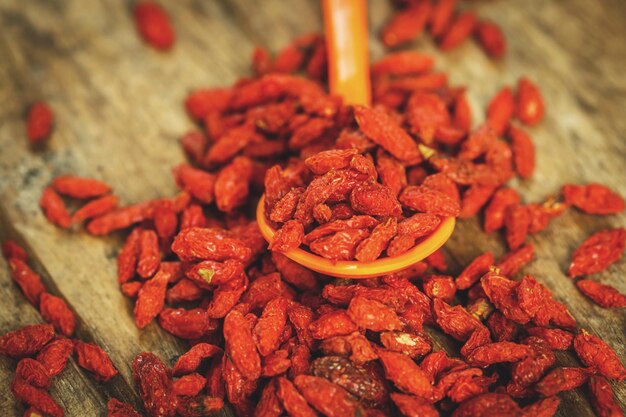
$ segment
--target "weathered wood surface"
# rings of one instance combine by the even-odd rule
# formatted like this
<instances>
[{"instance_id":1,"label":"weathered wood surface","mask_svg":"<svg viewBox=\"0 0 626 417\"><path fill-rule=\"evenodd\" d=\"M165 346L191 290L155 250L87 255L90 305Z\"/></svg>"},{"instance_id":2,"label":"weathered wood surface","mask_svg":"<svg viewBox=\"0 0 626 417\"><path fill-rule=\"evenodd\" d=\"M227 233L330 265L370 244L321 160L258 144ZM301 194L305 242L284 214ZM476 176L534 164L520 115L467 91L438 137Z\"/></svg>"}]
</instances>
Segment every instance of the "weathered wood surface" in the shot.
<instances>
[{"instance_id":1,"label":"weathered wood surface","mask_svg":"<svg viewBox=\"0 0 626 417\"><path fill-rule=\"evenodd\" d=\"M115 278L115 256L121 242L115 237L103 239L60 231L46 222L36 206L41 190L56 174L71 173L102 178L112 185L125 204L175 193L169 168L183 160L176 137L192 125L180 105L187 91L197 86L229 84L248 70L250 52L256 43L277 50L296 34L321 29L321 19L316 1L174 1L166 3L179 37L173 52L161 54L143 45L136 35L129 12L132 2L81 0L1 0L0 9L0 238L13 237L24 243L51 291L65 298L79 317L78 337L97 342L106 349L122 374L107 384L98 384L72 362L61 378L57 378L51 391L71 416L103 416L106 402L112 396L139 405L128 366L139 351L152 351L169 361L185 347L154 324L139 332L132 321L132 304L120 294ZM626 161L626 76L622 68L626 58L626 4L620 0L520 1L471 2L481 17L490 17L502 24L509 40L509 52L502 62L492 62L470 41L451 53L439 54L429 39L422 38L412 46L437 55L437 67L450 73L452 83L470 85L469 95L477 115L500 86L514 83L520 75L526 74L540 84L547 101L547 119L532 131L538 151L537 172L532 180L516 184L527 201L538 201L565 182L603 182L626 196L624 169ZM574 248L589 234L606 227L624 225L626 216L596 217L570 211L533 239L538 258L527 268L569 305L581 325L608 341L622 358L626 358L625 313L600 309L584 299L563 273ZM502 254L502 238L482 235L478 220L461 221L446 249L453 272L486 249ZM56 130L48 149L38 152L29 151L24 137L23 112L28 103L41 97L50 102L56 114ZM5 261L0 259L0 333L41 320L11 281ZM0 416L19 416L22 411L8 390L16 362L0 357ZM384 53L375 34L390 12L387 1L370 1L372 55L375 59ZM564 394L559 416L593 416L587 400L577 392ZM594 277L625 291L626 259ZM621 404L626 404L626 386L615 386Z\"/></svg>"}]
</instances>

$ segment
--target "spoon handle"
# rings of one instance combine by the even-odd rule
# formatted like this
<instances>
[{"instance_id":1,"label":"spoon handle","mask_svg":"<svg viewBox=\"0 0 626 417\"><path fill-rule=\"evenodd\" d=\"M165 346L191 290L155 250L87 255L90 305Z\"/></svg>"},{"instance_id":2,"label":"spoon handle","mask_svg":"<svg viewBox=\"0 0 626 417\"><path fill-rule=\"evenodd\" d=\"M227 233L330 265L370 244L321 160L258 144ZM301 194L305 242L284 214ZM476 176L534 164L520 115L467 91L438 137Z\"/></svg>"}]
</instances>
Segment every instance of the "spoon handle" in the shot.
<instances>
[{"instance_id":1,"label":"spoon handle","mask_svg":"<svg viewBox=\"0 0 626 417\"><path fill-rule=\"evenodd\" d=\"M359 105L370 105L371 97L371 90L369 70L367 17L366 0L322 0L326 42L328 54L329 76L330 89L332 93L341 96L346 104Z\"/></svg>"}]
</instances>

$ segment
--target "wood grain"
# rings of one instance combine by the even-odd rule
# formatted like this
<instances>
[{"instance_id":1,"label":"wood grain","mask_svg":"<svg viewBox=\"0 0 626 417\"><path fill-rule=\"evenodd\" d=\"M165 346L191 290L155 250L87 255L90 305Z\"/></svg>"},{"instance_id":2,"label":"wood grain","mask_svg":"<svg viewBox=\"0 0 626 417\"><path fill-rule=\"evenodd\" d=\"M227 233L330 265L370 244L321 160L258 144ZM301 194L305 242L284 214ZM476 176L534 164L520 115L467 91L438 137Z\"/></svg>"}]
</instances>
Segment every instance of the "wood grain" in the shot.
<instances>
[{"instance_id":1,"label":"wood grain","mask_svg":"<svg viewBox=\"0 0 626 417\"><path fill-rule=\"evenodd\" d=\"M248 0L164 2L177 29L178 43L170 53L160 53L146 47L136 35L129 12L133 2L82 0L1 0L0 5L0 179L0 238L13 237L24 243L51 291L65 298L79 318L78 337L98 343L108 351L122 376L100 385L73 363L54 384L52 392L71 416L101 416L110 396L139 405L128 366L139 351L152 351L171 363L185 346L153 324L141 332L133 324L131 303L120 294L115 278L115 256L120 244L119 235L103 239L56 229L45 221L36 205L42 189L56 174L69 173L102 178L112 185L125 204L175 193L169 169L184 159L177 142L179 134L192 126L181 105L186 92L195 87L227 85L248 72L249 56L256 43L275 51L297 34L320 29L321 20L317 2L304 0L252 2ZM452 83L467 85L477 124L490 97L502 86L514 84L522 74L538 82L547 100L547 119L531 132L538 148L537 170L533 180L513 183L528 203L557 192L563 182L603 182L625 195L626 129L626 75L623 71L626 6L621 0L572 0L565 2L530 0L523 2L498 0L468 4L481 16L501 23L509 41L509 52L501 63L488 59L472 41L449 53L441 54L425 36L411 46L437 56L437 67L450 73ZM593 231L626 224L626 216L596 217L570 211L533 239L538 258L526 269L553 290L558 299L567 303L580 325L601 336L626 359L624 312L600 309L583 298L563 272L575 247ZM453 274L483 250L503 253L502 238L482 234L478 219L461 221L446 249ZM0 259L0 333L41 320L10 279L5 262ZM29 103L43 97L53 106L57 122L54 137L46 149L34 152L27 147L22 114ZM17 417L23 411L8 392L15 362L0 358L0 415ZM376 34L391 11L386 1L370 1L371 49L374 60L384 54ZM593 416L588 402L578 391L564 394L559 416ZM624 259L595 277L626 292ZM626 405L626 387L615 385L620 403ZM561 363L573 363L573 358L565 356Z\"/></svg>"}]
</instances>

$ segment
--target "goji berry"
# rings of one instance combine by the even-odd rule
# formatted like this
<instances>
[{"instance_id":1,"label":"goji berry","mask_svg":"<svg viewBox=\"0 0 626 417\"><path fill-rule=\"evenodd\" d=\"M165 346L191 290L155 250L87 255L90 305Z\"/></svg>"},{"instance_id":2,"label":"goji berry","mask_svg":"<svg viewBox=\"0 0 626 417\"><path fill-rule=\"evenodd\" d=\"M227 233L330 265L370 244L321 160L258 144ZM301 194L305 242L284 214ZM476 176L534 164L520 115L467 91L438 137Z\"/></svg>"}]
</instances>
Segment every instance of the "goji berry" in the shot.
<instances>
[{"instance_id":1,"label":"goji berry","mask_svg":"<svg viewBox=\"0 0 626 417\"><path fill-rule=\"evenodd\" d=\"M119 373L111 361L107 353L102 348L97 345L76 340L74 343L74 353L75 353L78 365L94 374L96 378L102 381L107 381Z\"/></svg>"},{"instance_id":2,"label":"goji berry","mask_svg":"<svg viewBox=\"0 0 626 417\"><path fill-rule=\"evenodd\" d=\"M497 264L497 267L502 275L507 276L511 276L517 272L522 267L534 259L534 247L530 244L525 244L519 248L506 254Z\"/></svg>"},{"instance_id":3,"label":"goji berry","mask_svg":"<svg viewBox=\"0 0 626 417\"><path fill-rule=\"evenodd\" d=\"M61 197L54 191L52 187L46 187L43 192L39 202L40 206L48 220L53 223L62 228L67 228L71 223L71 217Z\"/></svg>"},{"instance_id":4,"label":"goji berry","mask_svg":"<svg viewBox=\"0 0 626 417\"><path fill-rule=\"evenodd\" d=\"M118 202L118 197L111 195L106 195L89 202L74 212L71 218L72 223L79 223L85 220L101 216L117 208Z\"/></svg>"},{"instance_id":5,"label":"goji berry","mask_svg":"<svg viewBox=\"0 0 626 417\"><path fill-rule=\"evenodd\" d=\"M496 363L507 362L516 362L530 355L531 354L531 350L528 346L506 341L492 343L477 347L476 349L472 350L466 358L468 363L472 366L485 367Z\"/></svg>"},{"instance_id":6,"label":"goji berry","mask_svg":"<svg viewBox=\"0 0 626 417\"><path fill-rule=\"evenodd\" d=\"M172 308L165 308L159 314L159 323L162 328L178 337L185 339L199 339L213 332L217 327L217 323L209 317L209 314L206 309L198 308L187 310L183 308L174 309Z\"/></svg>"},{"instance_id":7,"label":"goji berry","mask_svg":"<svg viewBox=\"0 0 626 417\"><path fill-rule=\"evenodd\" d=\"M626 376L626 369L621 363L615 351L605 342L598 337L582 329L574 338L573 345L577 355L587 366L595 368L605 377L614 379L623 380Z\"/></svg>"},{"instance_id":8,"label":"goji berry","mask_svg":"<svg viewBox=\"0 0 626 417\"><path fill-rule=\"evenodd\" d=\"M390 396L395 405L404 416L409 417L438 417L439 413L438 412L429 401L415 396L399 393L391 393Z\"/></svg>"},{"instance_id":9,"label":"goji berry","mask_svg":"<svg viewBox=\"0 0 626 417\"><path fill-rule=\"evenodd\" d=\"M81 199L87 199L95 197L99 197L110 192L111 188L105 183L95 179L69 175L57 176L52 182L52 186L58 193L72 198Z\"/></svg>"},{"instance_id":10,"label":"goji berry","mask_svg":"<svg viewBox=\"0 0 626 417\"><path fill-rule=\"evenodd\" d=\"M232 97L234 92L229 88L206 88L193 91L186 97L184 104L189 115L196 120L201 120L210 112L226 110Z\"/></svg>"},{"instance_id":11,"label":"goji berry","mask_svg":"<svg viewBox=\"0 0 626 417\"><path fill-rule=\"evenodd\" d=\"M280 349L282 350L276 350L266 356L262 360L262 376L266 377L270 377L286 373L291 366L291 361L289 358L289 352L286 350Z\"/></svg>"},{"instance_id":12,"label":"goji berry","mask_svg":"<svg viewBox=\"0 0 626 417\"><path fill-rule=\"evenodd\" d=\"M401 352L408 356L415 358L422 356L430 352L431 348L431 343L427 336L405 332L399 332L384 332L380 334L381 344L387 349L392 351Z\"/></svg>"},{"instance_id":13,"label":"goji berry","mask_svg":"<svg viewBox=\"0 0 626 417\"><path fill-rule=\"evenodd\" d=\"M295 385L307 401L314 408L321 413L329 417L337 417L349 415L357 415L363 412L361 407L355 398L343 388L325 379L319 377L307 375L299 375L294 380Z\"/></svg>"},{"instance_id":14,"label":"goji berry","mask_svg":"<svg viewBox=\"0 0 626 417\"><path fill-rule=\"evenodd\" d=\"M489 125L498 136L502 135L508 126L511 119L515 112L515 102L512 90L508 87L505 87L496 94L489 103L487 111L487 121Z\"/></svg>"},{"instance_id":15,"label":"goji berry","mask_svg":"<svg viewBox=\"0 0 626 417\"><path fill-rule=\"evenodd\" d=\"M218 261L223 261L230 259L246 260L250 256L251 252L249 248L240 240L229 236L227 232L222 230L211 228L202 228L194 227L181 230L172 243L172 250L182 261L201 260L207 259Z\"/></svg>"},{"instance_id":16,"label":"goji berry","mask_svg":"<svg viewBox=\"0 0 626 417\"><path fill-rule=\"evenodd\" d=\"M262 356L266 356L278 349L281 336L287 321L288 299L279 297L269 301L263 310L262 314L253 330L253 335L255 339L257 348L259 352Z\"/></svg>"},{"instance_id":17,"label":"goji berry","mask_svg":"<svg viewBox=\"0 0 626 417\"><path fill-rule=\"evenodd\" d=\"M562 193L566 204L572 205L585 212L591 214L612 214L622 212L626 206L623 198L609 188L600 184L595 183L591 183L586 185L579 185L567 184L562 187Z\"/></svg>"},{"instance_id":18,"label":"goji berry","mask_svg":"<svg viewBox=\"0 0 626 417\"><path fill-rule=\"evenodd\" d=\"M570 277L593 274L604 270L614 263L619 260L623 253L626 245L626 232L624 228L604 230L594 234L585 240L574 252L572 256L572 260L569 266L568 273Z\"/></svg>"},{"instance_id":19,"label":"goji berry","mask_svg":"<svg viewBox=\"0 0 626 417\"><path fill-rule=\"evenodd\" d=\"M525 330L531 335L536 336L541 338L547 342L551 349L558 350L567 350L571 348L574 336L573 334L565 330L559 329L552 329L540 327L532 327Z\"/></svg>"},{"instance_id":20,"label":"goji berry","mask_svg":"<svg viewBox=\"0 0 626 417\"><path fill-rule=\"evenodd\" d=\"M64 410L52 397L46 390L32 386L26 381L18 377L11 382L11 391L16 398L28 405L52 417L64 417Z\"/></svg>"},{"instance_id":21,"label":"goji berry","mask_svg":"<svg viewBox=\"0 0 626 417\"><path fill-rule=\"evenodd\" d=\"M479 21L476 26L474 34L485 51L491 56L495 58L501 58L506 52L506 48L507 44L501 29L497 24L489 21Z\"/></svg>"},{"instance_id":22,"label":"goji berry","mask_svg":"<svg viewBox=\"0 0 626 417\"><path fill-rule=\"evenodd\" d=\"M379 359L385 371L386 377L396 385L400 389L408 393L424 398L429 398L433 390L430 380L424 371L408 357L401 353L383 350L381 348L378 352Z\"/></svg>"},{"instance_id":23,"label":"goji berry","mask_svg":"<svg viewBox=\"0 0 626 417\"><path fill-rule=\"evenodd\" d=\"M167 50L171 48L175 41L175 33L170 21L170 19L165 10L157 3L150 1L143 1L135 5L133 12L136 26L139 33L145 41L155 48L162 50Z\"/></svg>"},{"instance_id":24,"label":"goji berry","mask_svg":"<svg viewBox=\"0 0 626 417\"><path fill-rule=\"evenodd\" d=\"M34 387L48 389L50 384L50 377L43 363L30 358L24 358L18 362L16 370L16 377L22 379Z\"/></svg>"},{"instance_id":25,"label":"goji berry","mask_svg":"<svg viewBox=\"0 0 626 417\"><path fill-rule=\"evenodd\" d=\"M155 354L143 352L136 357L132 363L132 372L146 411L150 417L173 417L176 410L176 398L172 390L172 381L168 370L160 359Z\"/></svg>"},{"instance_id":26,"label":"goji berry","mask_svg":"<svg viewBox=\"0 0 626 417\"><path fill-rule=\"evenodd\" d=\"M412 132L420 137L424 143L429 144L433 142L433 139L438 129L448 127L451 123L450 115L447 109L446 104L439 96L435 94L415 92L411 96L407 104L406 113L406 117Z\"/></svg>"},{"instance_id":27,"label":"goji berry","mask_svg":"<svg viewBox=\"0 0 626 417\"><path fill-rule=\"evenodd\" d=\"M359 327L378 332L383 331L400 330L403 326L400 320L394 311L379 301L371 300L361 296L355 296L351 301L348 307L347 314Z\"/></svg>"},{"instance_id":28,"label":"goji berry","mask_svg":"<svg viewBox=\"0 0 626 417\"><path fill-rule=\"evenodd\" d=\"M531 137L521 129L514 126L515 125L509 125L507 136L511 139L511 143L516 171L519 176L526 179L532 176L535 166L535 149Z\"/></svg>"},{"instance_id":29,"label":"goji berry","mask_svg":"<svg viewBox=\"0 0 626 417\"><path fill-rule=\"evenodd\" d=\"M439 45L440 49L445 50L449 50L454 48L460 44L472 34L476 24L476 18L473 12L465 11L456 16L447 27L442 35Z\"/></svg>"},{"instance_id":30,"label":"goji berry","mask_svg":"<svg viewBox=\"0 0 626 417\"><path fill-rule=\"evenodd\" d=\"M545 396L549 396L578 387L585 383L591 374L590 370L586 368L570 368L560 367L562 368L557 368L550 372L542 379L535 386L536 391Z\"/></svg>"},{"instance_id":31,"label":"goji berry","mask_svg":"<svg viewBox=\"0 0 626 417\"><path fill-rule=\"evenodd\" d=\"M430 4L425 2L421 2L410 6L394 15L390 21L386 24L382 31L381 36L383 43L388 47L394 47L415 39L422 33L430 15Z\"/></svg>"},{"instance_id":32,"label":"goji berry","mask_svg":"<svg viewBox=\"0 0 626 417\"><path fill-rule=\"evenodd\" d=\"M179 304L180 303L201 300L205 294L203 290L195 284L191 280L184 278L168 289L166 293L166 302L171 305Z\"/></svg>"},{"instance_id":33,"label":"goji berry","mask_svg":"<svg viewBox=\"0 0 626 417\"><path fill-rule=\"evenodd\" d=\"M13 279L18 285L24 295L31 304L35 306L39 306L39 301L41 296L46 290L41 280L40 276L27 265L26 262L17 257L8 259L9 266L11 270L11 275Z\"/></svg>"},{"instance_id":34,"label":"goji berry","mask_svg":"<svg viewBox=\"0 0 626 417\"><path fill-rule=\"evenodd\" d=\"M255 412L255 417L279 417L283 413L284 409L277 394L277 380L272 378L263 389Z\"/></svg>"},{"instance_id":35,"label":"goji berry","mask_svg":"<svg viewBox=\"0 0 626 417\"><path fill-rule=\"evenodd\" d=\"M52 377L62 372L65 368L68 359L72 352L74 347L71 340L64 338L57 338L46 345L38 354L36 360L43 364L49 376Z\"/></svg>"},{"instance_id":36,"label":"goji berry","mask_svg":"<svg viewBox=\"0 0 626 417\"><path fill-rule=\"evenodd\" d=\"M133 205L115 209L91 220L87 225L87 232L93 235L106 235L114 231L126 228L149 218L151 210L150 204L141 203L139 204Z\"/></svg>"},{"instance_id":37,"label":"goji berry","mask_svg":"<svg viewBox=\"0 0 626 417\"><path fill-rule=\"evenodd\" d=\"M172 386L172 390L175 395L180 396L195 396L199 394L204 388L206 383L206 378L196 372L191 374L185 375L178 379L173 381Z\"/></svg>"},{"instance_id":38,"label":"goji berry","mask_svg":"<svg viewBox=\"0 0 626 417\"><path fill-rule=\"evenodd\" d=\"M203 170L194 168L187 164L180 164L172 170L177 183L180 187L188 192L199 201L205 204L210 204L214 198L214 192L216 179L214 175Z\"/></svg>"},{"instance_id":39,"label":"goji berry","mask_svg":"<svg viewBox=\"0 0 626 417\"><path fill-rule=\"evenodd\" d=\"M41 294L39 308L43 319L47 322L54 325L55 329L64 335L69 337L74 333L76 322L74 314L63 299L62 299L45 292Z\"/></svg>"},{"instance_id":40,"label":"goji berry","mask_svg":"<svg viewBox=\"0 0 626 417\"><path fill-rule=\"evenodd\" d=\"M160 254L158 242L158 237L155 231L151 230L143 230L138 241L138 248L137 273L143 278L148 278L154 275L160 264Z\"/></svg>"},{"instance_id":41,"label":"goji berry","mask_svg":"<svg viewBox=\"0 0 626 417\"><path fill-rule=\"evenodd\" d=\"M403 75L427 73L431 71L434 65L434 60L431 56L412 51L402 51L389 54L380 60L371 65L371 73L373 77L388 75L398 76Z\"/></svg>"},{"instance_id":42,"label":"goji berry","mask_svg":"<svg viewBox=\"0 0 626 417\"><path fill-rule=\"evenodd\" d=\"M585 279L581 279L575 283L579 289L583 294L602 307L607 308L621 308L626 307L626 295L622 294L616 289L608 285Z\"/></svg>"},{"instance_id":43,"label":"goji berry","mask_svg":"<svg viewBox=\"0 0 626 417\"><path fill-rule=\"evenodd\" d=\"M26 123L27 135L30 143L35 144L45 140L50 136L52 129L54 116L51 109L47 103L43 101L38 101L29 106Z\"/></svg>"},{"instance_id":44,"label":"goji berry","mask_svg":"<svg viewBox=\"0 0 626 417\"><path fill-rule=\"evenodd\" d=\"M2 243L2 253L5 259L9 261L14 258L25 262L27 261L28 256L26 252L20 245L15 242L11 240L7 240Z\"/></svg>"},{"instance_id":45,"label":"goji berry","mask_svg":"<svg viewBox=\"0 0 626 417\"><path fill-rule=\"evenodd\" d=\"M610 385L605 378L597 376L590 376L588 383L588 388L591 398L591 402L595 411L599 417L616 417L623 416L623 412L617 402Z\"/></svg>"},{"instance_id":46,"label":"goji berry","mask_svg":"<svg viewBox=\"0 0 626 417\"><path fill-rule=\"evenodd\" d=\"M206 343L198 343L192 347L185 353L179 357L172 369L173 375L180 376L191 373L197 370L203 360L209 358L217 356L222 353L222 349L214 345Z\"/></svg>"},{"instance_id":47,"label":"goji berry","mask_svg":"<svg viewBox=\"0 0 626 417\"><path fill-rule=\"evenodd\" d=\"M31 356L40 351L55 335L53 325L41 324L39 325L30 325L7 333L0 337L0 352L1 354L16 358Z\"/></svg>"},{"instance_id":48,"label":"goji berry","mask_svg":"<svg viewBox=\"0 0 626 417\"><path fill-rule=\"evenodd\" d=\"M112 397L107 404L107 417L140 417L141 415L130 405L126 403L120 401Z\"/></svg>"},{"instance_id":49,"label":"goji berry","mask_svg":"<svg viewBox=\"0 0 626 417\"><path fill-rule=\"evenodd\" d=\"M317 414L308 404L306 399L302 395L295 387L291 381L283 377L279 377L277 380L278 389L277 390L277 395L280 400L282 405L288 414L300 417L315 417Z\"/></svg>"},{"instance_id":50,"label":"goji berry","mask_svg":"<svg viewBox=\"0 0 626 417\"><path fill-rule=\"evenodd\" d=\"M440 298L447 302L452 302L457 288L455 283L452 277L443 275L433 275L424 282L423 287L425 294L431 298Z\"/></svg>"},{"instance_id":51,"label":"goji berry","mask_svg":"<svg viewBox=\"0 0 626 417\"><path fill-rule=\"evenodd\" d=\"M347 359L339 357L327 356L314 360L311 365L311 371L315 376L324 378L341 387L353 395L360 401L370 406L376 406L386 402L388 395L388 391L381 376L376 374L372 369L364 366L357 366Z\"/></svg>"},{"instance_id":52,"label":"goji berry","mask_svg":"<svg viewBox=\"0 0 626 417\"><path fill-rule=\"evenodd\" d=\"M167 286L169 276L164 271L160 270L142 286L138 293L134 309L135 322L138 328L144 328L160 313L164 306Z\"/></svg>"},{"instance_id":53,"label":"goji berry","mask_svg":"<svg viewBox=\"0 0 626 417\"><path fill-rule=\"evenodd\" d=\"M326 339L335 336L349 334L357 330L357 326L345 312L340 310L326 313L310 324L309 328L311 332L312 337L316 339Z\"/></svg>"},{"instance_id":54,"label":"goji berry","mask_svg":"<svg viewBox=\"0 0 626 417\"><path fill-rule=\"evenodd\" d=\"M523 244L528 232L530 225L530 214L528 208L522 205L516 205L514 206L509 206L506 210L504 221L505 231L505 235L509 248L514 250L519 248Z\"/></svg>"},{"instance_id":55,"label":"goji berry","mask_svg":"<svg viewBox=\"0 0 626 417\"><path fill-rule=\"evenodd\" d=\"M383 111L379 109L374 109L356 106L355 111L355 118L360 128L365 135L399 160L405 162L419 162L421 158L417 145L410 136Z\"/></svg>"},{"instance_id":56,"label":"goji berry","mask_svg":"<svg viewBox=\"0 0 626 417\"><path fill-rule=\"evenodd\" d=\"M458 276L455 282L457 287L462 290L469 288L477 282L483 275L489 271L490 266L494 264L494 258L492 252L485 252L485 253L475 258Z\"/></svg>"},{"instance_id":57,"label":"goji berry","mask_svg":"<svg viewBox=\"0 0 626 417\"><path fill-rule=\"evenodd\" d=\"M407 186L402 192L399 198L400 202L405 206L417 211L446 217L451 216L457 217L460 212L460 207L458 202L444 193L423 185L419 186Z\"/></svg>"},{"instance_id":58,"label":"goji berry","mask_svg":"<svg viewBox=\"0 0 626 417\"><path fill-rule=\"evenodd\" d=\"M542 95L538 87L526 77L521 77L517 85L516 108L516 116L522 123L533 126L540 122L543 118L544 114L544 103Z\"/></svg>"},{"instance_id":59,"label":"goji berry","mask_svg":"<svg viewBox=\"0 0 626 417\"><path fill-rule=\"evenodd\" d=\"M261 371L260 357L258 353L250 325L242 313L233 309L224 319L224 338L226 346L225 350L241 374L248 380L255 380L260 377Z\"/></svg>"}]
</instances>

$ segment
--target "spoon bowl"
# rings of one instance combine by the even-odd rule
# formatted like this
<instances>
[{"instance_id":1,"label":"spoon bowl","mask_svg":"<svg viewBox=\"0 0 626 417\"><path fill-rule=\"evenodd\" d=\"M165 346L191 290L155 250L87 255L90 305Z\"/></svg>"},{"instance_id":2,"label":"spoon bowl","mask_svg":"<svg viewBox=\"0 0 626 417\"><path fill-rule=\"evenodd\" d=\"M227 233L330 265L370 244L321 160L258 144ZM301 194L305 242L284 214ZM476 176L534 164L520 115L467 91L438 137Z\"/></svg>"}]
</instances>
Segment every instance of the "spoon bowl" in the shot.
<instances>
[{"instance_id":1,"label":"spoon bowl","mask_svg":"<svg viewBox=\"0 0 626 417\"><path fill-rule=\"evenodd\" d=\"M454 216L443 219L435 231L418 241L415 246L405 253L395 257L384 257L370 262L350 261L334 261L317 255L300 248L292 249L283 253L286 257L307 268L326 275L343 278L359 279L368 278L389 274L406 269L429 256L442 246L448 239L454 230L455 222ZM276 230L266 222L264 207L265 200L264 195L260 198L257 208L256 216L261 233L269 243L273 240Z\"/></svg>"}]
</instances>

